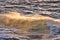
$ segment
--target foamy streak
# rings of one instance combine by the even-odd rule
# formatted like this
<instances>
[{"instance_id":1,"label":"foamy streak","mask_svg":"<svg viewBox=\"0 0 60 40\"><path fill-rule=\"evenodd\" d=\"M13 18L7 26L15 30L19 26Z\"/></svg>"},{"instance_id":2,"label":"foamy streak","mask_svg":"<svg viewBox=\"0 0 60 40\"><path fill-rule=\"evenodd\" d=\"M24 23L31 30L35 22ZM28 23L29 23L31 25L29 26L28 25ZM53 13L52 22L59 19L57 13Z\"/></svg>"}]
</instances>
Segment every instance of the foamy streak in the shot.
<instances>
[{"instance_id":1,"label":"foamy streak","mask_svg":"<svg viewBox=\"0 0 60 40\"><path fill-rule=\"evenodd\" d=\"M10 12L5 14L0 14L0 16L4 16L12 19L22 19L29 20L27 19L31 20L29 19L36 20L43 19L47 19L48 17L43 18L45 17L37 14L35 14L31 16L26 16L19 14L21 13L14 12Z\"/></svg>"},{"instance_id":2,"label":"foamy streak","mask_svg":"<svg viewBox=\"0 0 60 40\"><path fill-rule=\"evenodd\" d=\"M53 21L60 22L60 19L56 19Z\"/></svg>"},{"instance_id":3,"label":"foamy streak","mask_svg":"<svg viewBox=\"0 0 60 40\"><path fill-rule=\"evenodd\" d=\"M21 15L20 13L16 12L7 12L9 13L1 14L0 15L0 16L7 17L11 19L15 19L20 20L18 19L27 20L31 20L29 21L35 20L39 20L41 19L46 20L44 19L52 20L58 22L60 22L60 19L56 19L46 16L44 16L36 14L29 16Z\"/></svg>"}]
</instances>

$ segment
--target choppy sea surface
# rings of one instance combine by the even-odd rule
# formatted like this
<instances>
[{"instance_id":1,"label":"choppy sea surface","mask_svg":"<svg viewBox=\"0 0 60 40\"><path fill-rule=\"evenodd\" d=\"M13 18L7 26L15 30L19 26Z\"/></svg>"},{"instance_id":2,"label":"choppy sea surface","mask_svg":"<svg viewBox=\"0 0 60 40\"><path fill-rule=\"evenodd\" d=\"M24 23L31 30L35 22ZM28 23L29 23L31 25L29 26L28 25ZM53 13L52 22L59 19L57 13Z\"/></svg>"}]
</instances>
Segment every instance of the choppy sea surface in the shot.
<instances>
[{"instance_id":1,"label":"choppy sea surface","mask_svg":"<svg viewBox=\"0 0 60 40\"><path fill-rule=\"evenodd\" d=\"M24 0L0 0L0 13L3 13L8 11L17 11L17 12L23 13L23 14L33 14L33 13L37 13L37 14L44 15L44 16L49 16L53 18L56 18L57 20L55 20L59 22L58 20L60 20L60 0L58 0L57 1L55 0L55 1L33 1L32 0L30 2L27 0L27 1L24 1ZM14 29L14 28L11 29L11 28L5 28L0 26L1 27L0 30L1 32L0 33L1 36L0 37L2 37L3 38L4 37L4 38L9 36L10 37L10 33L11 35L14 34L15 36L12 36L12 37L17 37L17 35L14 34L14 30L13 29ZM39 39L29 39L29 37L26 37L25 35L24 36L20 36L21 39L20 40L40 40L40 38ZM45 38L44 39L41 39L41 40L54 40L54 39L45 39ZM46 37L46 34L45 34L45 37ZM50 34L47 34L47 35L50 35ZM18 36L18 39L19 39L19 36ZM42 36L39 34L39 35ZM6 29L6 30L5 29ZM16 29L15 29L16 30ZM12 31L13 30L13 31ZM5 34L6 33L6 34ZM36 33L37 34L37 33ZM5 35L4 35L5 34ZM7 35L7 36L6 36ZM33 36L33 35L32 35ZM37 37L38 37L38 36ZM12 39L11 40L12 40Z\"/></svg>"}]
</instances>

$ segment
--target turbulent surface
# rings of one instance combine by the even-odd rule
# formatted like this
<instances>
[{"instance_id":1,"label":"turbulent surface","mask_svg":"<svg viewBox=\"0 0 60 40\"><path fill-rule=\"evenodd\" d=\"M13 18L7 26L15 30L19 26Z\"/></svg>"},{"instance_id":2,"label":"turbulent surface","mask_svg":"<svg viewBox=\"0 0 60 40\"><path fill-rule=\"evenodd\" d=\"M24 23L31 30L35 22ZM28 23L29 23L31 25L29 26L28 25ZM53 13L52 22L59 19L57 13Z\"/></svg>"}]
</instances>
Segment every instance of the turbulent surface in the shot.
<instances>
[{"instance_id":1,"label":"turbulent surface","mask_svg":"<svg viewBox=\"0 0 60 40\"><path fill-rule=\"evenodd\" d=\"M51 0L0 0L0 13L3 13L9 11L15 11L25 14L31 14L35 13L45 16L53 17L54 18L58 18L54 20L58 22L60 22L60 0L53 0L55 1ZM4 33L4 29L3 32L1 32L1 35L4 35L2 33ZM57 24L56 22L55 26ZM58 23L59 24L60 26L60 23ZM48 40L50 39L45 39ZM43 40L45 40L44 38ZM2 28L1 27L1 29L2 29ZM9 33L9 32L8 31L8 33ZM45 34L45 36L46 36L46 35ZM36 39L35 38L35 40L36 40ZM39 40L40 40L40 39L39 38Z\"/></svg>"},{"instance_id":2,"label":"turbulent surface","mask_svg":"<svg viewBox=\"0 0 60 40\"><path fill-rule=\"evenodd\" d=\"M26 1L22 0L13 0L15 1L11 0L0 0L0 12L3 13L1 12L12 11L16 11L21 12L25 14L29 14L36 13L43 15L45 15L55 18L60 18L60 0L53 0L55 1L51 0L45 0L47 1L43 0L45 1L39 0L24 0Z\"/></svg>"}]
</instances>

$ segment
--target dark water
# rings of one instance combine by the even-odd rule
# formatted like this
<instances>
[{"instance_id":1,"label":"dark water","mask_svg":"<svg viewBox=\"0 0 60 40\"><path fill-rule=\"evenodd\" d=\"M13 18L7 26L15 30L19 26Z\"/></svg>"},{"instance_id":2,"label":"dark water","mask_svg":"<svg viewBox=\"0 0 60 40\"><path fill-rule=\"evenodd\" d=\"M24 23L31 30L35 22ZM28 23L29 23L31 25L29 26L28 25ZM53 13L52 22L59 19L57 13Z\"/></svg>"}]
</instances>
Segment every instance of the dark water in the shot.
<instances>
[{"instance_id":1,"label":"dark water","mask_svg":"<svg viewBox=\"0 0 60 40\"><path fill-rule=\"evenodd\" d=\"M21 0L16 0L18 1L14 0L16 1L8 0L0 0L0 13L2 13L8 11L14 11L21 12L25 14L30 14L35 13L42 14L46 14L51 17L56 18L60 18L60 1L59 0L55 1L57 0L51 1L53 0L49 1L35 1L35 2L31 0L33 2L29 2ZM50 14L49 15L49 13L50 13Z\"/></svg>"},{"instance_id":2,"label":"dark water","mask_svg":"<svg viewBox=\"0 0 60 40\"><path fill-rule=\"evenodd\" d=\"M14 11L15 8L15 11L21 12L19 11L24 12L26 11L24 10L35 12L44 11L53 12L60 13L60 1L49 1L45 2L47 1L43 2L29 2L31 3L25 2L18 2L20 1L14 2L10 2L6 0L1 0L0 3L0 8L1 12L6 11Z\"/></svg>"}]
</instances>

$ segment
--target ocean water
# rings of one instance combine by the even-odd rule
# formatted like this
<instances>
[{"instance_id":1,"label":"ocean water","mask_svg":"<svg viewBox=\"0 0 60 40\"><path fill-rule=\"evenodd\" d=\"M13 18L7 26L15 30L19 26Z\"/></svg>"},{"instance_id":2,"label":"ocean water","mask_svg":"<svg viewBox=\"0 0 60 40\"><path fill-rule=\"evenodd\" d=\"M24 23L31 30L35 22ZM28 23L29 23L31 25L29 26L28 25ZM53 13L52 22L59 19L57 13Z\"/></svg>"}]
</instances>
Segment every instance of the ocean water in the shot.
<instances>
[{"instance_id":1,"label":"ocean water","mask_svg":"<svg viewBox=\"0 0 60 40\"><path fill-rule=\"evenodd\" d=\"M37 1L36 0L25 0L25 1L24 0L0 0L0 13L4 13L8 11L16 11L27 15L27 14L33 14L33 13L36 13L41 15L48 16L53 18L55 18L60 20L60 0L55 0L54 1L52 0L51 1L50 0L48 1L48 0L45 1L45 0L43 1L43 0L37 0ZM6 28L2 27L0 29L1 32L0 33L1 35L0 35L1 38L5 38L5 37L14 37L15 34L14 33L13 30L11 30L11 28L7 28L7 29ZM48 38L46 39L44 38L42 39L41 37L40 39L31 39L29 37L26 37L26 35L23 36L20 36L20 40L40 40L41 39L41 40L54 40L54 39L50 38L49 39ZM10 33L13 34L13 36L10 36ZM46 37L47 35L50 35L50 34L44 35ZM19 39L19 37L17 37L17 35L15 37L17 37ZM58 20L55 20L59 22ZM5 29L8 31L5 31ZM16 30L16 29L13 29ZM52 24L51 25L52 25ZM12 33L11 32L12 32ZM5 34L6 33L6 34ZM7 34L8 33L8 34ZM8 35L9 34L9 35ZM33 35L32 35L33 36ZM60 37L60 36L59 37Z\"/></svg>"}]
</instances>

